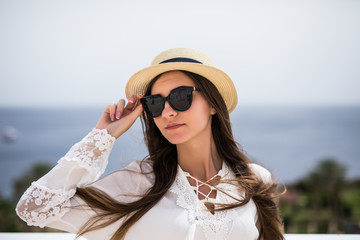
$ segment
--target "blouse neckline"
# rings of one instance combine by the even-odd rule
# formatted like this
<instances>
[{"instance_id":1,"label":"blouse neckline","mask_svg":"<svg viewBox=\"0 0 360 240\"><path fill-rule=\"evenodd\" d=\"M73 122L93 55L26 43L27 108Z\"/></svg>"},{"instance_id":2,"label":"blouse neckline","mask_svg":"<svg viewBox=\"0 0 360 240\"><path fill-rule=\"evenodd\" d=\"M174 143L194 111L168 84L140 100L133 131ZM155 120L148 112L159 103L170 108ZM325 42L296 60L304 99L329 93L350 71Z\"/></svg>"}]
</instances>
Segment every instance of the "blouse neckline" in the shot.
<instances>
[{"instance_id":1,"label":"blouse neckline","mask_svg":"<svg viewBox=\"0 0 360 240\"><path fill-rule=\"evenodd\" d=\"M209 211L204 204L206 202L229 204L234 203L234 199L224 193L229 193L239 199L238 188L232 184L220 182L216 187L222 191L218 191L215 199L211 198L207 199L199 200L188 180L186 176L186 172L183 171L179 165L177 175L173 184L170 188L169 191L177 195L176 205L187 210L189 223L193 225L200 225L207 239L226 239L231 229L234 220L236 216L236 213L235 209L231 209L223 211L217 211L213 214ZM221 177L221 180L232 179L235 177L233 173L224 161L223 162L222 169L220 169L217 175Z\"/></svg>"},{"instance_id":2,"label":"blouse neckline","mask_svg":"<svg viewBox=\"0 0 360 240\"><path fill-rule=\"evenodd\" d=\"M217 177L220 177L220 180L226 178L224 177L228 174L229 170L224 160L222 163L222 168L218 171L219 172L204 182L192 176L190 173L183 170L179 164L178 167L178 175L186 179L187 184L185 184L186 188L190 188L190 189L194 194L196 196L197 200L203 203L210 202L215 202L219 195L218 190L215 198L209 196L212 191L216 191L216 189L219 184L213 185L210 184L211 181ZM202 192L199 190L201 186L206 186L210 188L211 189L209 193L207 195ZM192 179L196 182L196 186L192 186L189 181L188 178ZM198 195L202 195L205 199L200 200Z\"/></svg>"},{"instance_id":3,"label":"blouse neckline","mask_svg":"<svg viewBox=\"0 0 360 240\"><path fill-rule=\"evenodd\" d=\"M217 177L215 176L220 176L222 178L226 176L226 175L229 171L229 169L226 163L224 162L226 161L222 161L222 166L220 170L219 169L218 173L213 176L208 180L206 181L209 181L211 179ZM178 172L181 172L187 176L189 175L192 176L189 172L184 171L178 163Z\"/></svg>"}]
</instances>

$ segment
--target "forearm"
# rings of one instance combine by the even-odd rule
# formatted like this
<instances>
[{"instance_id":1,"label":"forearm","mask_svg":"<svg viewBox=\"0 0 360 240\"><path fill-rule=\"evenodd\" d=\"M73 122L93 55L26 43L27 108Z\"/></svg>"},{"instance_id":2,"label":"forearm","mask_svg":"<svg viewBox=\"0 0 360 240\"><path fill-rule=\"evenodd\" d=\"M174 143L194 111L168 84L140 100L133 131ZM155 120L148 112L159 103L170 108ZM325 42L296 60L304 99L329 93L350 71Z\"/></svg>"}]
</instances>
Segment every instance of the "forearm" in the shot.
<instances>
[{"instance_id":1,"label":"forearm","mask_svg":"<svg viewBox=\"0 0 360 240\"><path fill-rule=\"evenodd\" d=\"M18 216L30 225L34 225L42 227L62 217L65 213L69 211L71 206L70 199L75 195L77 187L81 187L90 183L98 179L104 171L106 167L109 155L116 139L109 135L106 130L93 129L89 134L78 143L74 145L66 155L58 161L58 164L48 173L30 186L19 201L16 209Z\"/></svg>"}]
</instances>

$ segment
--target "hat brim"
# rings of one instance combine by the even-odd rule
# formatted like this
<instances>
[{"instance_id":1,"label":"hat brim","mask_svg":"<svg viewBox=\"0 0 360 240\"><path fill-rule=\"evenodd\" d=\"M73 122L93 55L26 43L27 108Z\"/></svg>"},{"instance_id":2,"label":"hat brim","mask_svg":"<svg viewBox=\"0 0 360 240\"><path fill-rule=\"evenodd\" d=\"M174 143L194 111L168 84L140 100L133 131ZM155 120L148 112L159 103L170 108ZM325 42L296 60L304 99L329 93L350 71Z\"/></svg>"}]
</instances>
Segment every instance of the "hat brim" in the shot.
<instances>
[{"instance_id":1,"label":"hat brim","mask_svg":"<svg viewBox=\"0 0 360 240\"><path fill-rule=\"evenodd\" d=\"M229 112L232 112L235 108L238 102L236 89L230 77L224 72L214 67L202 64L195 63L179 62L174 63L165 63L148 67L141 70L132 75L128 81L125 88L125 93L127 98L129 98L133 95L145 95L145 90L150 81L157 76L162 73L175 70L182 70L192 72L200 75L204 77L214 84L223 98Z\"/></svg>"}]
</instances>

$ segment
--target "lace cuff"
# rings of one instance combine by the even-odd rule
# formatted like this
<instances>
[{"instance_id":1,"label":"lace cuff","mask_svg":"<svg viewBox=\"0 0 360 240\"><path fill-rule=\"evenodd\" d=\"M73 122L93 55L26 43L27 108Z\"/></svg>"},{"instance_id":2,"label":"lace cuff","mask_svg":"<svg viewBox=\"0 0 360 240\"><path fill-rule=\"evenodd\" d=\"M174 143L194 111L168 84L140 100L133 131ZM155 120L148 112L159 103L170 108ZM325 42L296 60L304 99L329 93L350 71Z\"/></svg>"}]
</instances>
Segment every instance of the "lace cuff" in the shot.
<instances>
[{"instance_id":1,"label":"lace cuff","mask_svg":"<svg viewBox=\"0 0 360 240\"><path fill-rule=\"evenodd\" d=\"M18 203L16 210L19 217L28 223L28 225L34 225L42 227L61 218L69 211L71 206L70 199L75 195L77 187L81 187L98 179L105 170L111 150L116 139L109 134L104 130L94 129L78 143L74 145L64 157L60 159L57 165L49 172L44 176L32 184L24 194Z\"/></svg>"},{"instance_id":2,"label":"lace cuff","mask_svg":"<svg viewBox=\"0 0 360 240\"><path fill-rule=\"evenodd\" d=\"M62 158L57 163L62 163L68 161L73 161L77 163L80 167L84 168L88 171L89 175L89 179L84 179L77 184L80 186L86 184L99 178L105 170L111 150L116 139L109 134L106 129L94 129L78 143L72 146L68 153Z\"/></svg>"},{"instance_id":3,"label":"lace cuff","mask_svg":"<svg viewBox=\"0 0 360 240\"><path fill-rule=\"evenodd\" d=\"M57 190L49 189L34 182L33 182L31 186L29 187L21 198L19 203L22 202L21 206L18 205L16 211L19 217L26 222L30 226L36 226L43 227L49 223L56 220L60 219L65 213L69 211L70 203L70 198L75 195L76 190L72 189L68 191L62 190Z\"/></svg>"}]
</instances>

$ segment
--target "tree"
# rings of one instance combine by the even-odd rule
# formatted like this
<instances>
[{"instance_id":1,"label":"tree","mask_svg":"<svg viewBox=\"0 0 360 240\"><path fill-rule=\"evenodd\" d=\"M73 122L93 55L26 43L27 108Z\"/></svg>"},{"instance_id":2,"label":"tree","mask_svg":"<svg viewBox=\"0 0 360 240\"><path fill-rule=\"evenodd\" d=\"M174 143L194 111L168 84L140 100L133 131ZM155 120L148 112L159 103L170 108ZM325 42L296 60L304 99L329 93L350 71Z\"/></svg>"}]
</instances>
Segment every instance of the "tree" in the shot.
<instances>
[{"instance_id":1,"label":"tree","mask_svg":"<svg viewBox=\"0 0 360 240\"><path fill-rule=\"evenodd\" d=\"M30 227L24 222L16 215L15 208L16 204L21 196L25 191L31 184L31 182L37 180L48 172L51 168L50 164L44 163L37 163L34 165L17 179L13 183L13 194L12 199L7 199L1 196L0 197L0 232L38 232L51 231L47 228L42 229L37 227Z\"/></svg>"},{"instance_id":2,"label":"tree","mask_svg":"<svg viewBox=\"0 0 360 240\"><path fill-rule=\"evenodd\" d=\"M14 201L18 201L22 195L31 184L34 181L40 178L50 171L51 167L48 163L40 162L38 162L31 166L32 167L28 170L20 177L14 180L13 185L13 199Z\"/></svg>"},{"instance_id":3,"label":"tree","mask_svg":"<svg viewBox=\"0 0 360 240\"><path fill-rule=\"evenodd\" d=\"M314 213L312 220L311 226L313 226L315 233L321 218L327 218L329 223L328 230L329 233L335 233L339 231L340 222L342 219L342 201L341 195L345 187L346 180L345 178L346 168L334 159L329 158L321 161L317 166L304 180L299 183L298 187L309 193L309 206Z\"/></svg>"}]
</instances>

